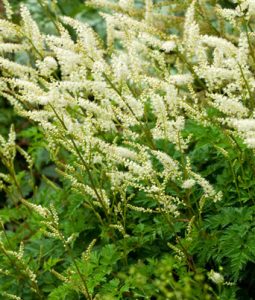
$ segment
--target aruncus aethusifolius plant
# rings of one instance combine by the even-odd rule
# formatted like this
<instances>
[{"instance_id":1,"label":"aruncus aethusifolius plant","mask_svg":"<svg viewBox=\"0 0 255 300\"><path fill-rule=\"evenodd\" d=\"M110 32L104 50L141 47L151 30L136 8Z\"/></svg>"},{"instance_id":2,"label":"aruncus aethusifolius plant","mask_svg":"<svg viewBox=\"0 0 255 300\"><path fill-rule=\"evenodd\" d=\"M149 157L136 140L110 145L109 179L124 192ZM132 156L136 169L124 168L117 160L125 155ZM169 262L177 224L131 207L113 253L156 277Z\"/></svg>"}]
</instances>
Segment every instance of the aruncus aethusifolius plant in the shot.
<instances>
[{"instance_id":1,"label":"aruncus aethusifolius plant","mask_svg":"<svg viewBox=\"0 0 255 300\"><path fill-rule=\"evenodd\" d=\"M254 261L255 251L249 243L241 249L242 259L238 260L228 241L234 233L251 238L247 232L253 228L251 219L247 218L245 204L252 210L254 190L248 183L253 166L248 173L245 169L247 161L254 158L255 137L254 98L254 10L253 1L228 1L231 8L223 7L215 1L114 1L92 0L85 3L104 10L101 15L106 25L106 41L102 40L90 26L73 18L55 15L47 7L47 1L39 1L51 16L58 35L47 35L40 31L25 5L20 6L21 21L17 24L13 21L11 8L5 0L7 20L0 19L0 63L1 69L0 94L11 103L18 114L39 126L58 174L56 182L46 181L56 193L61 194L61 186L68 191L67 199L61 199L66 210L75 215L75 208L90 219L92 229L85 226L74 231L58 215L64 213L59 202L38 200L39 194L33 183L33 196L23 194L15 169L16 148L27 161L33 179L33 163L27 152L15 146L14 129L10 131L9 139L0 138L0 155L7 172L0 174L0 187L6 191L13 187L21 194L9 204L26 207L31 218L36 220L35 212L43 219L41 232L33 225L31 231L39 240L56 239L68 257L65 264L51 260L45 268L63 282L59 291L47 291L42 282L31 289L40 297L46 294L53 299L60 293L76 293L88 299L123 299L154 296L150 289L141 291L134 281L127 287L123 284L122 294L111 296L105 282L117 285L119 290L125 274L118 272L118 267L131 273L139 266L128 267L136 258L139 248L145 249L147 262L151 267L155 264L147 253L150 242L155 247L153 257L160 259L159 270L165 260L170 264L161 277L162 286L157 281L159 272L146 270L159 299L178 299L175 289L167 283L168 272L174 274L176 266L187 276L195 276L195 283L207 281L204 293L212 300L235 292L239 274L248 262ZM210 219L221 214L221 207L230 221L228 208L245 219L245 226L234 228L232 222L213 227ZM179 287L172 274L172 285L178 290L187 284L187 290L194 284L181 282ZM24 54L28 59L22 64L10 58ZM35 268L40 279L43 274L40 260ZM199 256L202 240L209 249ZM110 251L115 268L105 258ZM169 253L175 260L164 258L162 253ZM205 143L207 131L213 139ZM100 276L92 281L98 267ZM225 235L221 230L225 225L229 229ZM79 247L84 234L87 242ZM209 159L219 160L212 166ZM229 191L224 190L224 184L229 186ZM226 180L225 169L231 181ZM94 238L101 239L98 246ZM74 205L68 196L74 197ZM118 281L112 281L115 273ZM186 290L184 297L190 299ZM207 263L210 270L204 271ZM202 265L202 276L198 270ZM103 262L97 260L98 254Z\"/></svg>"}]
</instances>

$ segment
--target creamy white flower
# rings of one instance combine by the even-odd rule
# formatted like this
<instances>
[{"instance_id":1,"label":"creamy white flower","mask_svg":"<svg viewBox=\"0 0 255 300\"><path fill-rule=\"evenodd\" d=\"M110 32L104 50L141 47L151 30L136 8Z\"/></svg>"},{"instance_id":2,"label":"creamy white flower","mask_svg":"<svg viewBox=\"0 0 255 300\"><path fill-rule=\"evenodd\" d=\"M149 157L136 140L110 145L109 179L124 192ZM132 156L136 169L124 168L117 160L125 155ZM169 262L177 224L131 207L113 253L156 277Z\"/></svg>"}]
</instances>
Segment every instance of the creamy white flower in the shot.
<instances>
[{"instance_id":1,"label":"creamy white flower","mask_svg":"<svg viewBox=\"0 0 255 300\"><path fill-rule=\"evenodd\" d=\"M128 58L126 54L122 53L120 55L116 56L116 55L112 57L112 67L114 72L115 78L119 81L124 81L128 79L129 77L129 69L127 60Z\"/></svg>"},{"instance_id":2,"label":"creamy white flower","mask_svg":"<svg viewBox=\"0 0 255 300\"><path fill-rule=\"evenodd\" d=\"M178 86L183 85L189 84L193 82L193 76L190 74L175 74L177 75L173 75L169 76L169 79L170 83Z\"/></svg>"},{"instance_id":3,"label":"creamy white flower","mask_svg":"<svg viewBox=\"0 0 255 300\"><path fill-rule=\"evenodd\" d=\"M4 0L2 1L4 5L7 18L11 20L13 13L12 7L11 6L8 0Z\"/></svg>"},{"instance_id":4,"label":"creamy white flower","mask_svg":"<svg viewBox=\"0 0 255 300\"><path fill-rule=\"evenodd\" d=\"M209 279L211 280L215 283L219 285L224 283L224 278L220 273L216 272L213 270L211 270L208 274Z\"/></svg>"},{"instance_id":5,"label":"creamy white flower","mask_svg":"<svg viewBox=\"0 0 255 300\"><path fill-rule=\"evenodd\" d=\"M255 136L253 137L246 138L245 140L244 140L248 147L254 149L255 149Z\"/></svg>"},{"instance_id":6,"label":"creamy white flower","mask_svg":"<svg viewBox=\"0 0 255 300\"><path fill-rule=\"evenodd\" d=\"M124 147L118 146L114 147L112 147L112 150L116 155L122 157L120 158L136 159L137 157L137 153L134 151Z\"/></svg>"},{"instance_id":7,"label":"creamy white flower","mask_svg":"<svg viewBox=\"0 0 255 300\"><path fill-rule=\"evenodd\" d=\"M134 0L119 0L119 5L122 9L127 10L129 10L133 8L134 4Z\"/></svg>"},{"instance_id":8,"label":"creamy white flower","mask_svg":"<svg viewBox=\"0 0 255 300\"><path fill-rule=\"evenodd\" d=\"M36 23L32 18L30 13L26 6L22 5L21 8L21 15L23 22L23 30L25 37L29 39L33 43L33 47L31 46L32 50L34 46L39 53L43 53L43 37Z\"/></svg>"},{"instance_id":9,"label":"creamy white flower","mask_svg":"<svg viewBox=\"0 0 255 300\"><path fill-rule=\"evenodd\" d=\"M234 116L241 117L245 116L248 114L248 110L241 102L238 98L234 98L230 99L227 97L220 94L212 94L208 95L214 100L214 103L217 108L224 113L230 116L236 117Z\"/></svg>"},{"instance_id":10,"label":"creamy white flower","mask_svg":"<svg viewBox=\"0 0 255 300\"><path fill-rule=\"evenodd\" d=\"M183 188L185 189L189 189L193 187L195 185L196 181L193 179L188 179L184 181L182 185Z\"/></svg>"},{"instance_id":11,"label":"creamy white flower","mask_svg":"<svg viewBox=\"0 0 255 300\"><path fill-rule=\"evenodd\" d=\"M37 61L36 63L39 69L41 74L44 76L48 76L57 69L57 65L58 66L56 61L53 57L49 56L46 56L43 61Z\"/></svg>"},{"instance_id":12,"label":"creamy white flower","mask_svg":"<svg viewBox=\"0 0 255 300\"><path fill-rule=\"evenodd\" d=\"M197 1L192 1L191 5L189 7L186 12L185 18L184 29L183 36L184 34L183 43L183 44L189 56L192 56L197 49L199 45L200 35L200 30L198 25L195 20L195 2Z\"/></svg>"},{"instance_id":13,"label":"creamy white flower","mask_svg":"<svg viewBox=\"0 0 255 300\"><path fill-rule=\"evenodd\" d=\"M239 131L246 132L251 131L255 131L255 119L235 119L237 120L233 120L233 124Z\"/></svg>"},{"instance_id":14,"label":"creamy white flower","mask_svg":"<svg viewBox=\"0 0 255 300\"><path fill-rule=\"evenodd\" d=\"M248 15L250 16L254 16L255 14L255 1L253 0L246 0L248 1L244 1L244 3L242 3L244 11L247 6L248 6Z\"/></svg>"},{"instance_id":15,"label":"creamy white flower","mask_svg":"<svg viewBox=\"0 0 255 300\"><path fill-rule=\"evenodd\" d=\"M237 48L230 42L223 38L215 37L216 36L203 35L202 37L201 35L200 41L204 44L211 47L215 47L219 49L224 53L229 54L227 55L235 54L237 50Z\"/></svg>"},{"instance_id":16,"label":"creamy white flower","mask_svg":"<svg viewBox=\"0 0 255 300\"><path fill-rule=\"evenodd\" d=\"M171 158L170 156L163 152L159 151L152 151L152 152L162 164L166 173L171 175L172 178L175 178L179 176L180 175L178 162Z\"/></svg>"},{"instance_id":17,"label":"creamy white flower","mask_svg":"<svg viewBox=\"0 0 255 300\"><path fill-rule=\"evenodd\" d=\"M162 48L165 52L169 53L175 49L176 47L176 43L173 41L167 41L162 44Z\"/></svg>"}]
</instances>

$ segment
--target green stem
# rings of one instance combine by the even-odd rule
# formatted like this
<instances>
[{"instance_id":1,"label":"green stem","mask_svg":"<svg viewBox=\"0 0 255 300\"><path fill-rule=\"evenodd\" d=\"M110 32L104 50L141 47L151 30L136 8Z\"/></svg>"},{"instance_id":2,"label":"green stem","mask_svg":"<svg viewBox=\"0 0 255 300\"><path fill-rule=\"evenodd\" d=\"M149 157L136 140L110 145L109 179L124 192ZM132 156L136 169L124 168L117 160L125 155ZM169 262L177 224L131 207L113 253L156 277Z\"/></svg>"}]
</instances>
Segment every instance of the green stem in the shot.
<instances>
[{"instance_id":1,"label":"green stem","mask_svg":"<svg viewBox=\"0 0 255 300\"><path fill-rule=\"evenodd\" d=\"M207 89L206 85L199 77L196 73L191 63L189 63L183 54L177 49L177 55L184 63L185 64L187 65L189 71L192 73L203 89Z\"/></svg>"},{"instance_id":2,"label":"green stem","mask_svg":"<svg viewBox=\"0 0 255 300\"><path fill-rule=\"evenodd\" d=\"M252 100L253 99L251 90L248 82L247 79L246 79L241 66L238 62L238 64L239 68L241 73L241 75L243 79L249 94L250 102L250 109L253 110L254 108L254 103L251 102Z\"/></svg>"},{"instance_id":3,"label":"green stem","mask_svg":"<svg viewBox=\"0 0 255 300\"><path fill-rule=\"evenodd\" d=\"M238 195L238 199L241 205L240 191L239 189L237 180L234 169L233 168L232 164L230 160L228 160L228 162L230 166L231 171L233 178L236 189Z\"/></svg>"},{"instance_id":4,"label":"green stem","mask_svg":"<svg viewBox=\"0 0 255 300\"><path fill-rule=\"evenodd\" d=\"M69 138L75 150L85 169L88 175L91 186L100 204L104 211L107 218L109 218L108 213L107 207L106 207L104 202L99 194L98 190L97 189L92 175L90 171L90 169L87 163L83 157L77 145L72 136L68 135ZM65 130L68 131L67 127L54 108L50 103L49 105L55 114L57 118Z\"/></svg>"},{"instance_id":5,"label":"green stem","mask_svg":"<svg viewBox=\"0 0 255 300\"><path fill-rule=\"evenodd\" d=\"M69 245L64 241L64 244L67 250L69 255L72 260L76 270L82 282L85 289L87 295L86 295L89 300L93 300L93 299L89 292L86 280L83 276L74 257L71 249Z\"/></svg>"},{"instance_id":6,"label":"green stem","mask_svg":"<svg viewBox=\"0 0 255 300\"><path fill-rule=\"evenodd\" d=\"M107 82L111 87L119 96L127 107L136 120L140 125L144 132L147 139L149 143L152 148L152 149L156 150L156 147L150 133L150 131L148 127L148 126L147 122L144 128L144 125L139 119L136 115L131 107L127 102L121 93L116 86L115 86L107 75L107 74L104 73L104 76Z\"/></svg>"},{"instance_id":7,"label":"green stem","mask_svg":"<svg viewBox=\"0 0 255 300\"><path fill-rule=\"evenodd\" d=\"M181 248L185 256L187 262L190 269L190 270L195 271L195 266L194 262L192 258L188 253L187 250L182 243L181 240L177 234L175 236L177 241ZM167 214L162 211L160 207L160 211L163 216L171 229L175 235L175 229L172 223L169 219Z\"/></svg>"},{"instance_id":8,"label":"green stem","mask_svg":"<svg viewBox=\"0 0 255 300\"><path fill-rule=\"evenodd\" d=\"M19 275L27 277L29 280L28 279L28 284L35 292L38 295L39 299L43 299L43 297L36 282L32 282L30 278L25 270L21 271L20 268L16 262L16 260L11 258L10 256L5 249L5 248L2 247L0 248L9 261L10 261L12 267L13 265L14 269L19 273Z\"/></svg>"},{"instance_id":9,"label":"green stem","mask_svg":"<svg viewBox=\"0 0 255 300\"><path fill-rule=\"evenodd\" d=\"M52 13L49 9L47 5L43 5L42 1L40 0L38 0L39 4L45 12L46 14L52 22L54 25L59 34L61 34L60 29L59 31L58 25Z\"/></svg>"}]
</instances>

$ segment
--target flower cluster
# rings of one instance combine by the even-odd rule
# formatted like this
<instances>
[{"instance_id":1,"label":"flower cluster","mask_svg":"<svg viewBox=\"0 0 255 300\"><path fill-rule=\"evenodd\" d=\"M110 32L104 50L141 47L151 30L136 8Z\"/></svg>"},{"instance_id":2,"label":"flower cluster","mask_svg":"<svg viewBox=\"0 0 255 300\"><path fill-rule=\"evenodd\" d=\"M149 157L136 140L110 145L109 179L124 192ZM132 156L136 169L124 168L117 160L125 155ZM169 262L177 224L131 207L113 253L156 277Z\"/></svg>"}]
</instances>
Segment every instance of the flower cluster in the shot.
<instances>
[{"instance_id":1,"label":"flower cluster","mask_svg":"<svg viewBox=\"0 0 255 300\"><path fill-rule=\"evenodd\" d=\"M197 184L202 187L204 194L201 199L212 198L216 201L221 198L221 194L214 190L208 181L190 167L185 156L192 136L184 137L182 133L188 119L193 119L203 125L217 124L223 127L228 126L229 131L244 138L245 143L251 148L255 148L254 103L253 98L255 83L250 62L253 57L250 51L254 36L238 29L239 18L252 19L254 6L252 1L243 1L241 5L232 10L215 7L214 14L226 22L231 21L237 30L235 40L203 33L203 25L195 17L200 4L192 0L186 11L185 17L176 28L177 33L183 28L183 34L167 34L170 25L161 13L163 24L159 23L160 5L154 7L153 1L145 1L143 9L136 15L135 1L121 1L117 2L92 0L89 4L99 7L107 7L116 12L101 14L107 23L107 45L105 46L94 31L87 25L66 16L57 24L59 36L45 35L41 33L26 7L21 7L22 23L18 25L11 23L11 11L7 10L9 21L0 20L2 53L29 51L36 63L29 65L23 65L1 56L0 63L2 70L0 91L14 106L21 115L38 123L44 131L51 150L62 147L74 156L75 165L59 165L59 173L69 180L73 189L86 197L85 202L94 209L101 208L106 215L110 212L113 199L118 193L123 200L123 191L131 187L145 192L157 202L158 209L162 209L175 215L183 204L178 195L166 191L170 180L177 189L191 190ZM0 140L4 155L15 156L14 137L12 130L8 142ZM172 157L167 150L169 144L173 145L176 151L181 154L181 161ZM220 115L213 118L208 114L208 107L216 109ZM6 31L18 41L14 44L10 44ZM76 40L71 35L68 26L76 32ZM171 63L175 65L176 72L169 71ZM157 146L163 140L165 144L164 150ZM109 182L100 182L101 176L105 176ZM23 154L31 167L32 163L24 152ZM49 213L41 209L41 215ZM104 138L107 134L115 138ZM138 209L149 211L148 207ZM131 202L128 207L134 207ZM191 178L187 179L187 172ZM154 162L156 158L158 167Z\"/></svg>"},{"instance_id":2,"label":"flower cluster","mask_svg":"<svg viewBox=\"0 0 255 300\"><path fill-rule=\"evenodd\" d=\"M7 191L7 201L15 205L15 209L27 209L30 218L35 211L42 219L41 226L46 240L55 239L62 247L71 265L65 263L51 272L66 285L71 284L76 292L82 292L86 299L92 299L95 292L87 283L90 279L88 273L92 249L98 239L93 239L84 252L85 247L73 252L76 243L93 231L100 235L99 249L105 241L115 243L115 237L120 239L121 256L127 267L128 255L140 247L136 234L141 229L132 224L145 222L147 227L163 223L168 230L156 228L150 237L146 231L142 237L142 243L161 237L176 255L178 264L184 264L196 274L196 256L200 248L200 237L195 239L202 231L206 245L211 236L213 241L218 241L203 259L214 263L215 257L231 245L222 229L230 230L231 225L219 223L215 228L210 224L218 221L218 217L210 221L213 216L221 211L234 215L243 204L253 202L251 183L255 171L243 168L255 152L255 55L253 50L255 45L255 5L253 0L234 1L192 0L183 1L143 0L88 0L85 4L101 10L100 16L105 27L105 39L101 39L91 26L74 18L63 16L55 16L49 5L58 5L56 1L40 1L41 6L46 9L55 28L55 34L46 34L42 32L26 6L20 5L20 22L16 19L9 2L4 0L6 19L0 19L0 96L9 101L19 116L38 126L54 166L54 179L68 195L63 211L76 211L78 223L79 213L89 219L92 227L70 232L68 226L61 226L61 212L57 211L54 196L50 205L40 200L40 189L23 181L41 181L33 167L37 165L26 151L16 144L16 134L13 125L6 136L0 135L0 157L1 163L0 190ZM21 250L9 249L0 241L0 252L16 261L21 272L27 278L32 290L39 295L36 273L25 265L23 243L18 242ZM212 266L207 278L220 288L227 285L228 276L214 271ZM15 172L15 155L24 158L27 170L18 177ZM239 235L244 237L249 230L251 215L245 216L244 221L249 223ZM243 261L253 257L248 246L244 250ZM229 264L233 270L238 261L234 256ZM237 267L236 275L245 265L241 260ZM20 299L7 292L4 297L12 299ZM131 297L139 297L132 288ZM228 255L222 255L228 265ZM232 236L240 229L234 228ZM240 215L246 213L245 209L240 211ZM229 190L224 187L225 180ZM97 282L95 290L101 285Z\"/></svg>"}]
</instances>

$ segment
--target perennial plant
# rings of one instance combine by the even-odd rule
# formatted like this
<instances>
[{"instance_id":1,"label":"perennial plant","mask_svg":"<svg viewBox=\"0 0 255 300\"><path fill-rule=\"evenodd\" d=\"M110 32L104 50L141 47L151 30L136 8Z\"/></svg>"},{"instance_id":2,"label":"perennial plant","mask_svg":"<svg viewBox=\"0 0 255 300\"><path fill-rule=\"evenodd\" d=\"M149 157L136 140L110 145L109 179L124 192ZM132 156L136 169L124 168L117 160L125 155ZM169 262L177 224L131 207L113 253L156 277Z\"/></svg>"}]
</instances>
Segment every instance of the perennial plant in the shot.
<instances>
[{"instance_id":1,"label":"perennial plant","mask_svg":"<svg viewBox=\"0 0 255 300\"><path fill-rule=\"evenodd\" d=\"M253 299L255 248L255 206L254 202L255 142L255 34L255 2L251 0L187 0L183 1L89 0L84 5L98 9L107 33L100 36L91 26L74 18L60 14L57 1L38 1L49 17L54 27L54 35L41 31L26 5L20 5L20 19L9 3L5 0L5 18L0 19L0 95L13 106L15 113L30 125L22 129L11 127L9 135L0 136L0 156L1 160L0 187L5 200L0 210L1 226L0 255L0 291L4 299Z\"/></svg>"}]
</instances>

